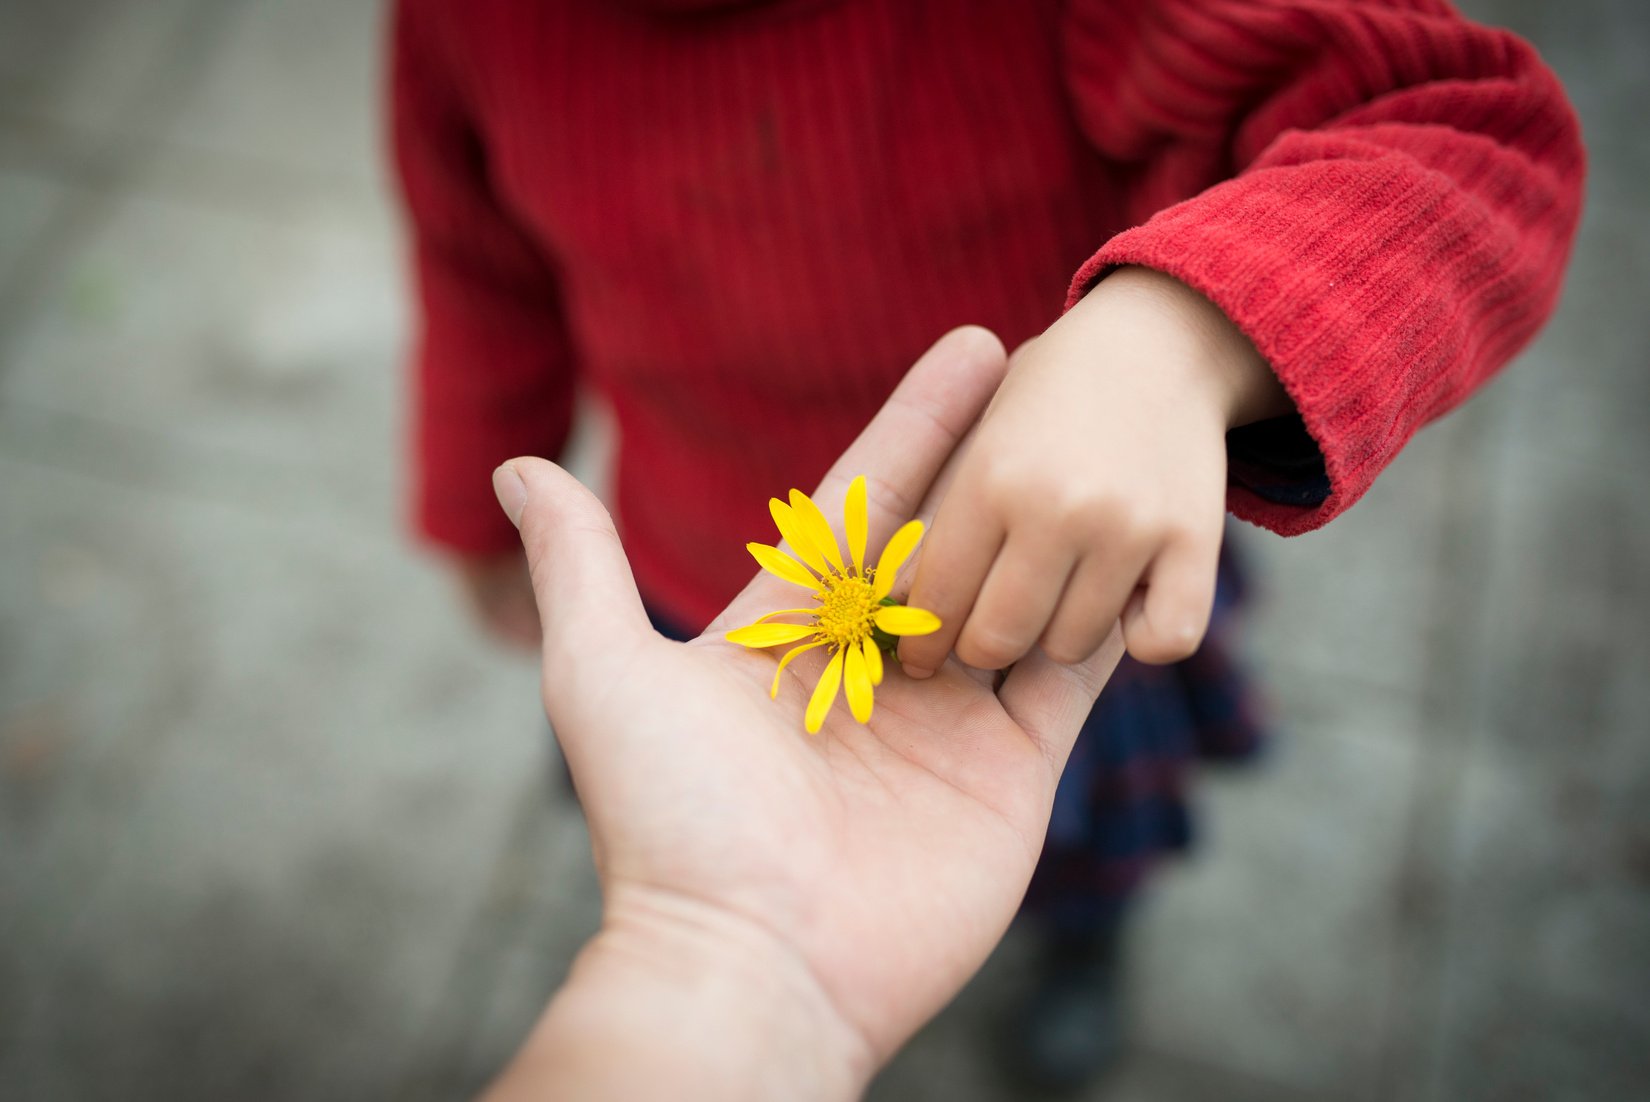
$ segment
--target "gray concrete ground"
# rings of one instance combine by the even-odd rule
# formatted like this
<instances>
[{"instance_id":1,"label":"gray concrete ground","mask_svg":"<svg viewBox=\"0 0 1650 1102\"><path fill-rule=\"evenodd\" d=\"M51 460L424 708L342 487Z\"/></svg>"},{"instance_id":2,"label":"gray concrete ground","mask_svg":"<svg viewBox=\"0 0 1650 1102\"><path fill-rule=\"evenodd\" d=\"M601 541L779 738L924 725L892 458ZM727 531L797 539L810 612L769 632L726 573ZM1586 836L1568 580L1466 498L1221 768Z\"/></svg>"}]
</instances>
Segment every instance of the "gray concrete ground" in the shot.
<instances>
[{"instance_id":1,"label":"gray concrete ground","mask_svg":"<svg viewBox=\"0 0 1650 1102\"><path fill-rule=\"evenodd\" d=\"M534 671L477 640L436 568L409 548L397 524L404 305L375 120L382 12L373 0L8 0L0 5L0 1098L453 1098L479 1085L513 1047L598 915L579 814L553 797ZM1650 1097L1650 432L1650 156L1639 116L1650 89L1650 11L1633 1L1473 0L1470 12L1532 35L1569 83L1588 124L1595 175L1565 305L1541 341L1471 407L1425 433L1362 506L1324 532L1295 541L1248 537L1269 591L1254 627L1285 730L1266 770L1206 780L1203 852L1162 878L1138 934L1129 1054L1095 1099L1624 1099ZM912 1044L872 1091L881 1100L1001 1097L978 1037L1024 954L1011 942L953 1008Z\"/></svg>"}]
</instances>

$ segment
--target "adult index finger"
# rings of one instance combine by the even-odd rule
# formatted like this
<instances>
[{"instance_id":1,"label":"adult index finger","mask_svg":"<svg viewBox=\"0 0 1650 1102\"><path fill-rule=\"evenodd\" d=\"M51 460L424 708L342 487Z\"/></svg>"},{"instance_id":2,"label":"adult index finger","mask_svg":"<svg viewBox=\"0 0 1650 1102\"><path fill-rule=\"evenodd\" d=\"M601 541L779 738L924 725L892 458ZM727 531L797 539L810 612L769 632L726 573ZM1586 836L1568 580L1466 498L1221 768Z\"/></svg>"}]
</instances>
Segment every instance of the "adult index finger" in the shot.
<instances>
[{"instance_id":1,"label":"adult index finger","mask_svg":"<svg viewBox=\"0 0 1650 1102\"><path fill-rule=\"evenodd\" d=\"M990 331L978 326L965 326L943 335L913 366L869 424L835 462L812 497L841 537L842 508L849 485L858 474L868 476L869 557L873 562L885 541L900 524L914 517L950 456L977 420L1003 380L1008 364L1002 343ZM760 573L705 632L712 636L795 600L797 588Z\"/></svg>"}]
</instances>

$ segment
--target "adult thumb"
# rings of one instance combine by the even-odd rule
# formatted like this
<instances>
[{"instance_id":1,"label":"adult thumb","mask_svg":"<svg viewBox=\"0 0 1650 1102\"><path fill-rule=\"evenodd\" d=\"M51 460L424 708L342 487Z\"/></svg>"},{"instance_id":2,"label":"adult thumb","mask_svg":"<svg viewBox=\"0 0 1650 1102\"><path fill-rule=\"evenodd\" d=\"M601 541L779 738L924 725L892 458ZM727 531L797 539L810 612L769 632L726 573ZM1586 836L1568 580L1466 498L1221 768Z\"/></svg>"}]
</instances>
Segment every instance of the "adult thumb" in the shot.
<instances>
[{"instance_id":1,"label":"adult thumb","mask_svg":"<svg viewBox=\"0 0 1650 1102\"><path fill-rule=\"evenodd\" d=\"M591 492L559 466L540 458L512 458L493 472L493 482L500 504L519 529L527 557L544 637L546 675L567 674L583 660L628 649L651 630L626 557L609 513Z\"/></svg>"}]
</instances>

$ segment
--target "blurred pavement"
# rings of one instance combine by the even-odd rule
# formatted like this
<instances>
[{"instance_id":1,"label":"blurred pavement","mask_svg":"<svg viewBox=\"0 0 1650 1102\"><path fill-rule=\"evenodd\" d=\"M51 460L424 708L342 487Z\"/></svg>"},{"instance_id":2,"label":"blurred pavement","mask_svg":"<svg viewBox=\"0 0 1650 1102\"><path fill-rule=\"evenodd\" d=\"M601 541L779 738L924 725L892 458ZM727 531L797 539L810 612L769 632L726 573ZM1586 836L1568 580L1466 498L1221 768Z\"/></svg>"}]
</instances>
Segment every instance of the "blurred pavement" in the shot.
<instances>
[{"instance_id":1,"label":"blurred pavement","mask_svg":"<svg viewBox=\"0 0 1650 1102\"><path fill-rule=\"evenodd\" d=\"M0 1096L6 1099L453 1098L477 1087L512 1050L599 915L582 824L556 788L532 667L478 641L442 576L400 530L403 288L377 124L382 12L374 0L0 0ZM1200 854L1163 877L1141 925L1132 982L1136 1030L1124 1067L1092 1097L1110 1100L1612 1100L1650 1097L1650 267L1650 154L1641 113L1650 95L1650 8L1631 1L1472 0L1468 13L1532 36L1572 89L1593 151L1590 203L1561 313L1538 343L1472 405L1424 434L1361 506L1323 532L1290 542L1249 534L1264 586L1255 637L1285 731L1263 769L1207 778ZM917 1039L872 1091L884 1101L1001 1098L978 1034L1019 973L1012 941L958 1003ZM600 440L581 445L581 468L595 471Z\"/></svg>"}]
</instances>

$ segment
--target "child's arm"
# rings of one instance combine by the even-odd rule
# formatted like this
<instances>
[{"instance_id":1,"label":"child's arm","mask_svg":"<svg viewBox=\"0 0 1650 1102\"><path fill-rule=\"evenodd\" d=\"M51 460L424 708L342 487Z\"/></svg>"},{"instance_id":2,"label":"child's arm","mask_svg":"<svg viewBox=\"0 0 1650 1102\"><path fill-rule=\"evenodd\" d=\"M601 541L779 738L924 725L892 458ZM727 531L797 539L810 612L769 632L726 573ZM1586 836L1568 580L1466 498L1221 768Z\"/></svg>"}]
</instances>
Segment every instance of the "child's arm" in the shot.
<instances>
[{"instance_id":1,"label":"child's arm","mask_svg":"<svg viewBox=\"0 0 1650 1102\"><path fill-rule=\"evenodd\" d=\"M1168 276L1140 267L1115 272L1016 356L1008 378L981 423L937 514L910 601L939 614L945 626L940 633L901 646L906 671L923 677L954 647L965 664L983 668L1006 667L1039 642L1056 661L1077 662L1097 649L1124 608L1123 631L1130 654L1149 662L1173 661L1195 650L1209 616L1225 511L1226 459L1223 437L1228 428L1287 412L1290 403L1273 374L1243 334L1203 297Z\"/></svg>"},{"instance_id":2,"label":"child's arm","mask_svg":"<svg viewBox=\"0 0 1650 1102\"><path fill-rule=\"evenodd\" d=\"M407 217L419 312L414 362L414 512L420 534L457 558L457 571L476 609L494 631L510 639L536 640L536 618L515 531L490 499L490 472L505 459L518 454L558 455L570 429L574 394L573 356L555 281L539 249L505 211L490 187L486 151L471 121L467 100L475 74L464 66L462 6L403 0L397 6L392 47L392 139Z\"/></svg>"},{"instance_id":3,"label":"child's arm","mask_svg":"<svg viewBox=\"0 0 1650 1102\"><path fill-rule=\"evenodd\" d=\"M1129 183L1128 219L1143 223L1114 237L1076 275L1073 309L1030 349L987 418L934 524L910 600L947 620L944 633L903 642L900 658L916 673L936 667L954 640L964 662L1002 667L1040 640L1062 657L1075 657L1121 613L1131 652L1152 661L1180 657L1195 648L1207 620L1222 507L1287 535L1320 526L1352 504L1421 425L1458 404L1526 342L1551 310L1579 213L1582 157L1576 121L1555 78L1516 36L1466 23L1438 0L1076 0L1064 36L1074 103L1088 136ZM1270 399L1236 417L1218 379L1251 379L1256 359L1268 366L1297 412L1295 452L1321 458L1320 486L1226 485L1224 434L1229 426L1268 410ZM1129 264L1157 270L1204 295L1233 326L1224 339L1200 339L1173 318L1206 317L1169 283L1138 297L1107 274ZM1259 357L1230 338L1243 333Z\"/></svg>"}]
</instances>

